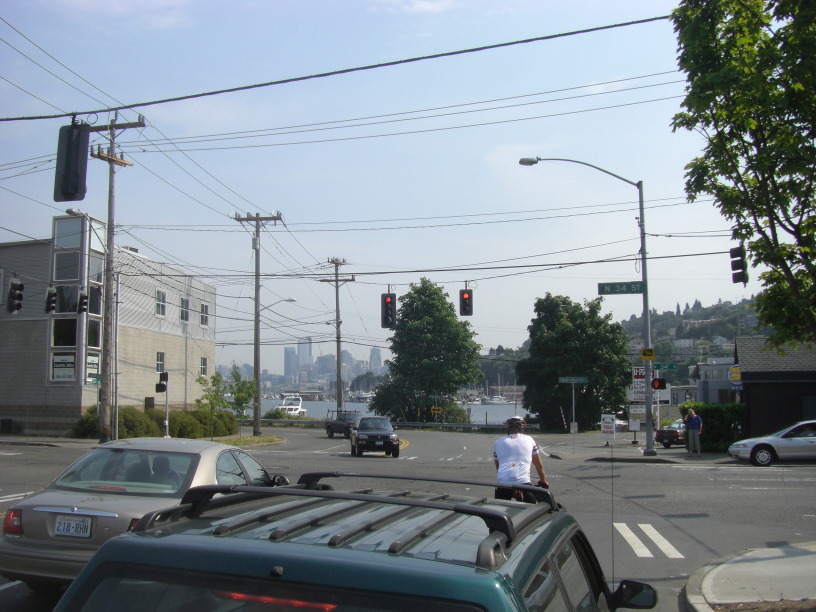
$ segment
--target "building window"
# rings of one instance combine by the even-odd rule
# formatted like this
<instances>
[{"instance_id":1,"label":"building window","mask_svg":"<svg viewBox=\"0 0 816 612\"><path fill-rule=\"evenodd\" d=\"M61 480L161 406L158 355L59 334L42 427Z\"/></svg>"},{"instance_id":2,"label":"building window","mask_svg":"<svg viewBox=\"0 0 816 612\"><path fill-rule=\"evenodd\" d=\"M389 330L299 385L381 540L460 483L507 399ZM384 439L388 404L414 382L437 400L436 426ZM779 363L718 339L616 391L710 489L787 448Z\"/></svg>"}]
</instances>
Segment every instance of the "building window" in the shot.
<instances>
[{"instance_id":1,"label":"building window","mask_svg":"<svg viewBox=\"0 0 816 612\"><path fill-rule=\"evenodd\" d=\"M86 343L88 347L101 348L101 320L88 318L87 333Z\"/></svg>"},{"instance_id":2,"label":"building window","mask_svg":"<svg viewBox=\"0 0 816 612\"><path fill-rule=\"evenodd\" d=\"M189 318L190 302L188 298L181 298L180 303L180 321L185 322L189 322Z\"/></svg>"},{"instance_id":3,"label":"building window","mask_svg":"<svg viewBox=\"0 0 816 612\"><path fill-rule=\"evenodd\" d=\"M200 307L200 325L203 327L208 327L209 319L209 308L208 304L202 303Z\"/></svg>"},{"instance_id":4,"label":"building window","mask_svg":"<svg viewBox=\"0 0 816 612\"><path fill-rule=\"evenodd\" d=\"M58 319L52 319L52 347L68 347L77 345L77 318Z\"/></svg>"},{"instance_id":5,"label":"building window","mask_svg":"<svg viewBox=\"0 0 816 612\"><path fill-rule=\"evenodd\" d=\"M200 375L203 376L207 376L207 367L208 363L206 357L202 357L200 361Z\"/></svg>"},{"instance_id":6,"label":"building window","mask_svg":"<svg viewBox=\"0 0 816 612\"><path fill-rule=\"evenodd\" d=\"M53 277L55 281L63 281L78 280L80 275L80 254L77 252L60 252L55 254L54 259L54 272Z\"/></svg>"},{"instance_id":7,"label":"building window","mask_svg":"<svg viewBox=\"0 0 816 612\"><path fill-rule=\"evenodd\" d=\"M165 292L157 289L156 291L156 295L155 314L162 317L166 316L166 307L167 297Z\"/></svg>"},{"instance_id":8,"label":"building window","mask_svg":"<svg viewBox=\"0 0 816 612\"><path fill-rule=\"evenodd\" d=\"M57 353L52 354L52 359L51 380L56 381L70 381L75 380L76 374L76 353L71 352Z\"/></svg>"},{"instance_id":9,"label":"building window","mask_svg":"<svg viewBox=\"0 0 816 612\"><path fill-rule=\"evenodd\" d=\"M156 371L160 373L165 371L165 352L156 352Z\"/></svg>"}]
</instances>

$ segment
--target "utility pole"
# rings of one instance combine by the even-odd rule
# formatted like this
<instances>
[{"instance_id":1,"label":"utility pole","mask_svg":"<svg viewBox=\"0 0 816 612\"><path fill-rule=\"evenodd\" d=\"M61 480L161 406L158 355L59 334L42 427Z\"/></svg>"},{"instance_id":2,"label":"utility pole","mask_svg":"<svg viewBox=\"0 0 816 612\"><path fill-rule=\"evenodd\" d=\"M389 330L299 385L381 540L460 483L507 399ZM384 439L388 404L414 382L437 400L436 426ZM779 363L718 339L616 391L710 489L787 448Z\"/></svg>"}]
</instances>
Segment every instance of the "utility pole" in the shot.
<instances>
[{"instance_id":1,"label":"utility pole","mask_svg":"<svg viewBox=\"0 0 816 612\"><path fill-rule=\"evenodd\" d=\"M89 131L96 132L108 131L109 147L105 154L99 146L96 152L91 149L90 156L109 163L109 178L108 209L106 229L107 235L107 243L105 255L105 274L103 286L104 311L102 337L102 355L99 403L99 440L102 444L111 440L111 421L110 408L111 404L113 345L115 319L114 272L114 256L115 242L114 238L115 210L115 166L132 166L132 162L125 161L123 157L116 157L115 144L116 130L145 127L144 117L140 114L137 122L117 124L118 113L115 113L113 122L106 126L92 126Z\"/></svg>"},{"instance_id":2,"label":"utility pole","mask_svg":"<svg viewBox=\"0 0 816 612\"><path fill-rule=\"evenodd\" d=\"M354 282L354 277L341 279L339 276L339 267L347 263L345 260L337 258L328 259L328 263L334 265L335 270L334 279L321 279L321 282L329 282L334 284L335 288L336 305L335 314L336 342L336 407L338 414L343 408L342 362L341 359L341 327L339 293L339 286L348 282Z\"/></svg>"},{"instance_id":3,"label":"utility pole","mask_svg":"<svg viewBox=\"0 0 816 612\"><path fill-rule=\"evenodd\" d=\"M254 223L255 231L252 242L252 247L255 252L254 327L254 359L253 372L255 387L253 407L253 436L261 436L261 384L260 353L260 232L262 225L269 221L276 222L282 220L282 214L278 211L272 211L271 215L263 217L258 214L252 215L248 214L244 217L239 217L236 213L234 219L239 222Z\"/></svg>"}]
</instances>

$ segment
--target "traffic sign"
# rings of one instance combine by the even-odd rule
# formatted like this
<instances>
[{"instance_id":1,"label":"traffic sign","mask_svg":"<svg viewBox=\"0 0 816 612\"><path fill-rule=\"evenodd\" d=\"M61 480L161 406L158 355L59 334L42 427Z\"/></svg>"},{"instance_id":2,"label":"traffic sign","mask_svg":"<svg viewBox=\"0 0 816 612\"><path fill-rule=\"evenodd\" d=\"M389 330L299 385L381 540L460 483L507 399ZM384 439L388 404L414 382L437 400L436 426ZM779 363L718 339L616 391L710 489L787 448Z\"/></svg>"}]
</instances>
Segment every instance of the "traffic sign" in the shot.
<instances>
[{"instance_id":1,"label":"traffic sign","mask_svg":"<svg viewBox=\"0 0 816 612\"><path fill-rule=\"evenodd\" d=\"M559 383L588 383L588 377L559 377Z\"/></svg>"},{"instance_id":2,"label":"traffic sign","mask_svg":"<svg viewBox=\"0 0 816 612\"><path fill-rule=\"evenodd\" d=\"M598 283L598 295L629 294L643 294L646 290L646 283L642 281L635 281L625 282L612 282Z\"/></svg>"},{"instance_id":3,"label":"traffic sign","mask_svg":"<svg viewBox=\"0 0 816 612\"><path fill-rule=\"evenodd\" d=\"M655 354L654 348L642 348L641 353L642 361L653 361Z\"/></svg>"},{"instance_id":4,"label":"traffic sign","mask_svg":"<svg viewBox=\"0 0 816 612\"><path fill-rule=\"evenodd\" d=\"M655 370L674 370L678 369L678 364L674 363L653 363L651 367Z\"/></svg>"},{"instance_id":5,"label":"traffic sign","mask_svg":"<svg viewBox=\"0 0 816 612\"><path fill-rule=\"evenodd\" d=\"M441 413L443 410L444 409L440 406L434 406L432 407L431 408L431 413L438 414L436 413Z\"/></svg>"}]
</instances>

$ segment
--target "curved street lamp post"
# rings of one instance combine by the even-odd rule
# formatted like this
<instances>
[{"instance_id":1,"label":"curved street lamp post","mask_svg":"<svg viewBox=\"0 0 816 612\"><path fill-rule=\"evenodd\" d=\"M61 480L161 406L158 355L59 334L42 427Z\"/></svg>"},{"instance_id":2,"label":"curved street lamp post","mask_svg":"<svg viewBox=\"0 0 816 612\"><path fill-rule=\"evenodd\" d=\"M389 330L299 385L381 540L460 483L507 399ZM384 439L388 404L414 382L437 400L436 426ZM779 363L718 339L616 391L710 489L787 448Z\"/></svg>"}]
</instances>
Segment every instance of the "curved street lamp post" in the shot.
<instances>
[{"instance_id":1,"label":"curved street lamp post","mask_svg":"<svg viewBox=\"0 0 816 612\"><path fill-rule=\"evenodd\" d=\"M632 181L598 166L582 161L564 158L545 158L536 157L519 159L519 164L525 166L532 166L542 161L556 161L572 163L590 167L638 188L641 268L641 277L643 289L643 336L644 348L652 349L650 314L648 291L647 256L646 248L643 185L642 181ZM650 456L657 455L654 446L654 433L652 409L652 366L651 361L644 361L645 381L644 399L646 415L646 447L643 454Z\"/></svg>"}]
</instances>

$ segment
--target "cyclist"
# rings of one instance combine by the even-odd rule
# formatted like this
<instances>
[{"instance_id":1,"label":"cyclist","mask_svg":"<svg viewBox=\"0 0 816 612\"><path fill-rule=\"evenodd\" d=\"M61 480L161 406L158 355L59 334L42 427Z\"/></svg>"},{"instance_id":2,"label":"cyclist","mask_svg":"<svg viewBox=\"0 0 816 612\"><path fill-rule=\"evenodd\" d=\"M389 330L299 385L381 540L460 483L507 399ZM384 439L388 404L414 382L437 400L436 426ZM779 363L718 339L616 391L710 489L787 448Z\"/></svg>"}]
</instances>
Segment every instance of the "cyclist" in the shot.
<instances>
[{"instance_id":1,"label":"cyclist","mask_svg":"<svg viewBox=\"0 0 816 612\"><path fill-rule=\"evenodd\" d=\"M527 422L523 418L515 416L508 419L505 423L507 427L507 435L499 439L494 443L493 456L497 472L497 485L532 484L530 477L531 466L535 468L539 478L538 486L549 488L544 468L536 443L533 438L523 433ZM495 490L495 498L500 499L517 499L521 497L523 501L530 503L536 503L535 497L529 492L522 493L509 488L497 486Z\"/></svg>"}]
</instances>

